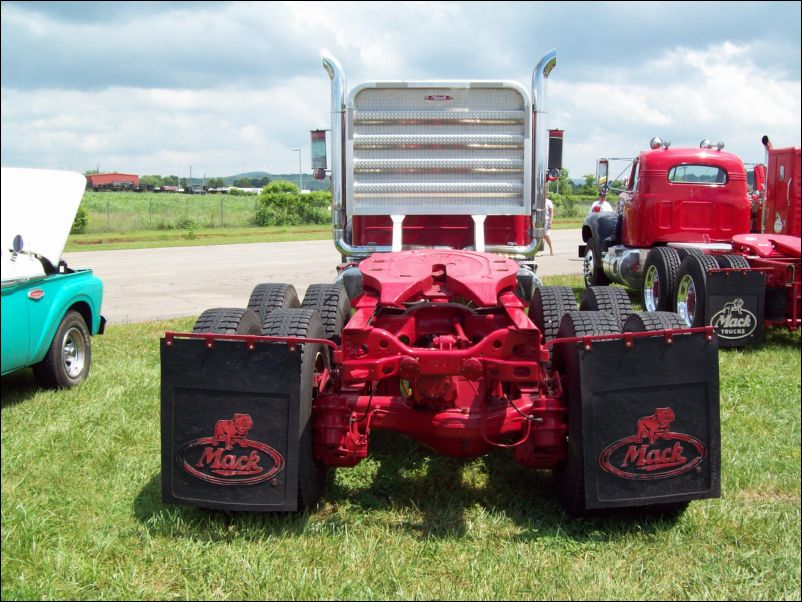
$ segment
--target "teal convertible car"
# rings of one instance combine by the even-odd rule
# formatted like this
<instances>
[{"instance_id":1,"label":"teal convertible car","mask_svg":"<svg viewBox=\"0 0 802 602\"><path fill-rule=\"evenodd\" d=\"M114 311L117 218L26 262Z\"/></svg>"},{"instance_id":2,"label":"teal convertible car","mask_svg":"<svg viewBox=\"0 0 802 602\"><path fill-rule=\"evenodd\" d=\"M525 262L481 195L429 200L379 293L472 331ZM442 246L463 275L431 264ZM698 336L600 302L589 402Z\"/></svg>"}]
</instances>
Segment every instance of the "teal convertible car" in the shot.
<instances>
[{"instance_id":1,"label":"teal convertible car","mask_svg":"<svg viewBox=\"0 0 802 602\"><path fill-rule=\"evenodd\" d=\"M2 320L2 375L32 365L38 384L51 388L75 386L87 378L90 369L92 335L103 333L106 320L100 315L103 289L102 282L88 269L71 269L60 259L85 187L85 177L79 173L49 170L2 168L0 175L0 195L2 242L0 265L2 273L2 306L0 312Z\"/></svg>"}]
</instances>

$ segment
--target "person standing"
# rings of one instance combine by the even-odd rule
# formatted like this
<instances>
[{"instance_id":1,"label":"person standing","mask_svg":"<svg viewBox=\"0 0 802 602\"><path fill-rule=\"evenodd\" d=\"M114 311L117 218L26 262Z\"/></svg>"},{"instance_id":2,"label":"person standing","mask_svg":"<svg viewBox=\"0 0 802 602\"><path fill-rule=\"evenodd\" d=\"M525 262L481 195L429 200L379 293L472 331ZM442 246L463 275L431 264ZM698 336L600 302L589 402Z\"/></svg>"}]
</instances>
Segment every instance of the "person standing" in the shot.
<instances>
[{"instance_id":1,"label":"person standing","mask_svg":"<svg viewBox=\"0 0 802 602\"><path fill-rule=\"evenodd\" d=\"M607 201L606 197L608 190L607 185L602 185L599 197L591 206L588 213L589 215L593 213L604 212L614 212L612 205Z\"/></svg>"}]
</instances>

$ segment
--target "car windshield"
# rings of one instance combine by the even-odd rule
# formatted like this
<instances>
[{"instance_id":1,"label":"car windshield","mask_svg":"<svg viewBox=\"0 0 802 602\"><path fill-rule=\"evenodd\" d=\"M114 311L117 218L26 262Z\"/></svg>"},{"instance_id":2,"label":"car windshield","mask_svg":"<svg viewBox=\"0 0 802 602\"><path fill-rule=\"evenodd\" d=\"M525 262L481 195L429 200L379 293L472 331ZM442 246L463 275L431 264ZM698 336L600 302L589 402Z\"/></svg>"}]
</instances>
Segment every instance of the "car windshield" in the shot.
<instances>
[{"instance_id":1,"label":"car windshield","mask_svg":"<svg viewBox=\"0 0 802 602\"><path fill-rule=\"evenodd\" d=\"M678 165L671 168L668 173L668 178L671 183L688 183L714 185L727 183L727 174L725 170L715 166L690 164Z\"/></svg>"}]
</instances>

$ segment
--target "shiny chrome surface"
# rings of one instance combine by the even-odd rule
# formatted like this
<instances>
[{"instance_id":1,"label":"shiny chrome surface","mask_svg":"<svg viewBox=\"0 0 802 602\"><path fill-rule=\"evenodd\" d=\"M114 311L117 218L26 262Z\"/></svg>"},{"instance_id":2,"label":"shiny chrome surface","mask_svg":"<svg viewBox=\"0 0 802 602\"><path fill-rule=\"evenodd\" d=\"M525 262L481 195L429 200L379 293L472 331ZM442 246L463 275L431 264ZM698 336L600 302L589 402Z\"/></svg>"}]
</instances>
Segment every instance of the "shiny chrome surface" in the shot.
<instances>
[{"instance_id":1,"label":"shiny chrome surface","mask_svg":"<svg viewBox=\"0 0 802 602\"><path fill-rule=\"evenodd\" d=\"M533 215L530 245L490 245L484 250L519 259L531 258L542 243L545 226L545 195L548 137L545 103L545 83L556 63L555 49L542 58L532 74L532 99L523 87L513 82L384 82L363 84L350 91L346 99L346 76L337 58L323 51L323 65L331 80L332 146L331 174L334 244L343 256L360 257L393 249L389 246L351 245L344 240L346 219L353 215L453 214L458 215ZM403 157L392 154L403 149Z\"/></svg>"},{"instance_id":2,"label":"shiny chrome surface","mask_svg":"<svg viewBox=\"0 0 802 602\"><path fill-rule=\"evenodd\" d=\"M652 312L657 310L657 305L660 294L660 281L656 266L651 264L644 277L643 296L644 294L644 310Z\"/></svg>"},{"instance_id":3,"label":"shiny chrome surface","mask_svg":"<svg viewBox=\"0 0 802 602\"><path fill-rule=\"evenodd\" d=\"M546 171L548 163L548 132L546 120L546 81L557 62L557 55L556 50L552 50L541 58L533 72L532 81L532 102L534 126L533 191L533 242L531 246L536 250L545 234L546 208Z\"/></svg>"},{"instance_id":4,"label":"shiny chrome surface","mask_svg":"<svg viewBox=\"0 0 802 602\"><path fill-rule=\"evenodd\" d=\"M696 292L695 285L691 276L685 273L679 281L676 304L677 312L689 327L693 325L696 309Z\"/></svg>"},{"instance_id":5,"label":"shiny chrome surface","mask_svg":"<svg viewBox=\"0 0 802 602\"><path fill-rule=\"evenodd\" d=\"M66 332L62 341L62 359L65 371L70 378L74 379L78 377L84 369L86 358L86 343L82 331L77 327L73 326Z\"/></svg>"},{"instance_id":6,"label":"shiny chrome surface","mask_svg":"<svg viewBox=\"0 0 802 602\"><path fill-rule=\"evenodd\" d=\"M639 289L642 281L642 273L641 268L644 258L640 257L649 249L643 250L634 248L629 248L622 245L618 245L609 248L602 256L602 264L604 272L611 281L624 285L630 288Z\"/></svg>"},{"instance_id":7,"label":"shiny chrome surface","mask_svg":"<svg viewBox=\"0 0 802 602\"><path fill-rule=\"evenodd\" d=\"M333 220L335 232L339 229L341 236L344 223L344 179L345 173L343 161L344 157L344 146L345 92L346 80L343 68L337 59L328 52L322 51L323 66L331 80L331 151L332 155L331 166L332 197Z\"/></svg>"}]
</instances>

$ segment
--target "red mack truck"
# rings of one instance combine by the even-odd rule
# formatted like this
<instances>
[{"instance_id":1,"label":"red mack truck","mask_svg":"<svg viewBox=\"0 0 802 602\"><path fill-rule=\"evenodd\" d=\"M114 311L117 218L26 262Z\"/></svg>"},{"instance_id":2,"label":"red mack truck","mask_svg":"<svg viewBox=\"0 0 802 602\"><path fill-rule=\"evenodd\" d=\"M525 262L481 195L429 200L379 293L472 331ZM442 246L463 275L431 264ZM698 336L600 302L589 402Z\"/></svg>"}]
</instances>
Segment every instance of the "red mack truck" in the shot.
<instances>
[{"instance_id":1,"label":"red mack truck","mask_svg":"<svg viewBox=\"0 0 802 602\"><path fill-rule=\"evenodd\" d=\"M640 292L646 311L676 311L687 326L714 325L721 346L741 347L761 342L764 325L798 329L802 313L800 297L800 147L774 149L767 136L763 138L768 165L755 168L756 193L753 198L747 193L746 171L741 159L704 139L698 148L673 148L658 138L620 173L627 174L625 189L620 192L617 212L590 213L583 226L579 257L584 257L583 270L587 293L582 305L590 308L616 306L621 316L632 310L623 290L601 288L613 282ZM610 159L599 160L597 178L606 194Z\"/></svg>"},{"instance_id":2,"label":"red mack truck","mask_svg":"<svg viewBox=\"0 0 802 602\"><path fill-rule=\"evenodd\" d=\"M720 496L718 343L711 327L687 328L674 313L631 314L622 323L614 313L578 310L571 288L543 286L535 275L534 256L544 237L546 173L559 157L562 147L547 151L545 84L558 58L552 50L534 68L531 90L513 81L376 81L347 90L344 70L334 56L323 53L323 65L331 80L331 166L333 238L343 258L337 282L311 285L301 301L290 283L263 283L255 287L246 307L209 309L200 316L191 333L167 332L161 342L162 498L167 502L228 510L295 511L312 508L325 487L327 470L354 466L368 455L372 433L382 428L404 433L439 453L472 458L502 447L524 468L552 470L557 498L570 515L635 508L648 513L680 512L692 500ZM326 174L325 132L312 132L314 166L319 177Z\"/></svg>"}]
</instances>

